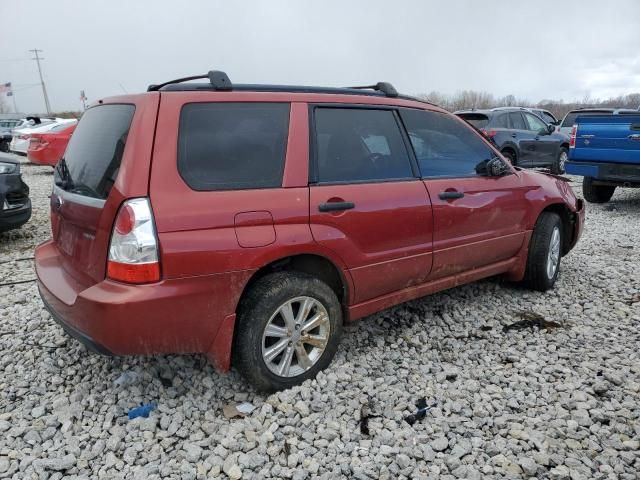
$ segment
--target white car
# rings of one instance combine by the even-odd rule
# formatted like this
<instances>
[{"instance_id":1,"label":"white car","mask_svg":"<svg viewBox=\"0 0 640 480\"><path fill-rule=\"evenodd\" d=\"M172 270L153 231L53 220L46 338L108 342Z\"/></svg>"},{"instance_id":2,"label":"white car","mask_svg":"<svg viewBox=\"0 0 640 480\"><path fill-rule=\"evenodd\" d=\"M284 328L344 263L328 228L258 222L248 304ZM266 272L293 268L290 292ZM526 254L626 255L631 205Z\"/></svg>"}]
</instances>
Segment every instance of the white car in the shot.
<instances>
[{"instance_id":1,"label":"white car","mask_svg":"<svg viewBox=\"0 0 640 480\"><path fill-rule=\"evenodd\" d=\"M9 146L9 150L14 153L26 155L29 146L31 134L36 133L41 133L49 131L60 125L71 125L78 122L76 119L65 119L57 118L53 121L45 124L40 124L25 128L13 129L13 136Z\"/></svg>"}]
</instances>

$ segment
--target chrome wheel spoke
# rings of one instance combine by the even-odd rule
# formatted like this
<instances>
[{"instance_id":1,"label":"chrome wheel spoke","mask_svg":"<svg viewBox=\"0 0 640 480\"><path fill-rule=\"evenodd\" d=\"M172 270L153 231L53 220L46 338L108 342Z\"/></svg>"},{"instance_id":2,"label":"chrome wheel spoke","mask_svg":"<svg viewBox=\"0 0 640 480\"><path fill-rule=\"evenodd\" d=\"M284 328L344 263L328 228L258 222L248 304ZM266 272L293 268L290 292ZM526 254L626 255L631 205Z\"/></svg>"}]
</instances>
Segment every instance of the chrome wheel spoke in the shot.
<instances>
[{"instance_id":1,"label":"chrome wheel spoke","mask_svg":"<svg viewBox=\"0 0 640 480\"><path fill-rule=\"evenodd\" d=\"M308 370L313 364L307 352L302 343L298 342L295 347L298 364L301 367L305 370Z\"/></svg>"},{"instance_id":2,"label":"chrome wheel spoke","mask_svg":"<svg viewBox=\"0 0 640 480\"><path fill-rule=\"evenodd\" d=\"M302 302L299 309L296 319L296 324L301 324L305 321L309 314L309 313L316 302L314 299L307 297Z\"/></svg>"},{"instance_id":3,"label":"chrome wheel spoke","mask_svg":"<svg viewBox=\"0 0 640 480\"><path fill-rule=\"evenodd\" d=\"M286 324L289 329L293 329L296 323L291 302L288 302L280 307L279 311Z\"/></svg>"},{"instance_id":4,"label":"chrome wheel spoke","mask_svg":"<svg viewBox=\"0 0 640 480\"><path fill-rule=\"evenodd\" d=\"M280 376L289 376L289 372L290 370L293 357L294 350L293 346L288 346L284 354L278 367L278 372Z\"/></svg>"},{"instance_id":5,"label":"chrome wheel spoke","mask_svg":"<svg viewBox=\"0 0 640 480\"><path fill-rule=\"evenodd\" d=\"M328 321L328 317L323 312L319 312L303 324L302 329L304 331L310 331L314 329L319 326L319 325Z\"/></svg>"},{"instance_id":6,"label":"chrome wheel spoke","mask_svg":"<svg viewBox=\"0 0 640 480\"><path fill-rule=\"evenodd\" d=\"M324 349L328 340L324 337L319 335L306 335L301 338L301 342L315 347L317 348Z\"/></svg>"},{"instance_id":7,"label":"chrome wheel spoke","mask_svg":"<svg viewBox=\"0 0 640 480\"><path fill-rule=\"evenodd\" d=\"M288 338L284 338L279 341L266 349L264 351L263 357L267 362L271 362L288 346L289 342Z\"/></svg>"},{"instance_id":8,"label":"chrome wheel spoke","mask_svg":"<svg viewBox=\"0 0 640 480\"><path fill-rule=\"evenodd\" d=\"M265 336L269 337L286 338L289 336L286 328L275 325L271 323L266 326L265 332Z\"/></svg>"}]
</instances>

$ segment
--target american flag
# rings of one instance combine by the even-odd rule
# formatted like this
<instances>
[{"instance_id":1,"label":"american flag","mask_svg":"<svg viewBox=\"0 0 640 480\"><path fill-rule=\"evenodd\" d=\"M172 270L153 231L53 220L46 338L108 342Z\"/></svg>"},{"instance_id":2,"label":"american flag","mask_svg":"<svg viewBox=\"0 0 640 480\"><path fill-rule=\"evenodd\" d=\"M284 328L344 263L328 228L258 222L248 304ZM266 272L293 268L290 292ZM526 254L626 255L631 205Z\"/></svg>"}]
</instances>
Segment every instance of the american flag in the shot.
<instances>
[{"instance_id":1,"label":"american flag","mask_svg":"<svg viewBox=\"0 0 640 480\"><path fill-rule=\"evenodd\" d=\"M7 95L5 96L11 96L13 95L12 91L11 82L8 82L4 84L0 84L0 93L3 93Z\"/></svg>"}]
</instances>

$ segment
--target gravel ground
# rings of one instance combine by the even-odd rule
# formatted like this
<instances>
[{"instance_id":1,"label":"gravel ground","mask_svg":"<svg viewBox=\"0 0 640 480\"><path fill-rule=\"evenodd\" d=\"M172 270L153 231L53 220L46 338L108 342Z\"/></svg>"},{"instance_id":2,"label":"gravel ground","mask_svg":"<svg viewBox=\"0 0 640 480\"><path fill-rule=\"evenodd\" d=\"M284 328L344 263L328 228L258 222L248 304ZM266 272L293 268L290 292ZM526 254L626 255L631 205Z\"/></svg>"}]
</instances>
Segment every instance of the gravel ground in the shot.
<instances>
[{"instance_id":1,"label":"gravel ground","mask_svg":"<svg viewBox=\"0 0 640 480\"><path fill-rule=\"evenodd\" d=\"M331 367L300 387L269 396L253 393L236 372L218 375L200 355L133 358L108 358L89 353L79 343L67 337L43 309L34 282L0 287L0 460L0 479L67 479L344 478L572 478L639 478L640 464L640 332L640 191L620 190L608 206L588 205L586 232L575 250L564 260L556 289L543 295L492 279L461 287L388 310L346 327L342 345ZM24 178L31 188L34 210L32 221L20 230L0 236L0 283L33 279L32 248L49 235L47 198L52 180L51 168L23 165ZM221 407L244 401L251 402L258 408L245 418L226 419ZM421 396L436 406L412 426L403 420ZM154 401L159 407L146 419L129 420L125 414L131 407ZM504 328L518 321L540 323L542 317L557 324L519 329ZM368 420L368 434L361 427L363 410L374 416ZM113 384L124 371L132 372L123 384Z\"/></svg>"}]
</instances>

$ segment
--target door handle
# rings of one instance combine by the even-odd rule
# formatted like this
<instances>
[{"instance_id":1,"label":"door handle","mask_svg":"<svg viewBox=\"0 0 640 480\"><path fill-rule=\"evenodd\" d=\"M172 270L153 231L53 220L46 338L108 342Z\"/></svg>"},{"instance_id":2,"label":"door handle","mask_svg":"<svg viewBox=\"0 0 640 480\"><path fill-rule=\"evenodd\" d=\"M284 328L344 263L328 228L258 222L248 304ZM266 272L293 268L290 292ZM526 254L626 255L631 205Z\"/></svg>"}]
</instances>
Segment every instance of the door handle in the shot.
<instances>
[{"instance_id":1,"label":"door handle","mask_svg":"<svg viewBox=\"0 0 640 480\"><path fill-rule=\"evenodd\" d=\"M320 212L325 212L338 211L347 210L355 208L355 204L352 202L341 201L343 202L329 202L323 203L318 206Z\"/></svg>"},{"instance_id":2,"label":"door handle","mask_svg":"<svg viewBox=\"0 0 640 480\"><path fill-rule=\"evenodd\" d=\"M464 197L464 193L459 191L444 191L439 193L439 198L443 200L447 200L463 198Z\"/></svg>"},{"instance_id":3,"label":"door handle","mask_svg":"<svg viewBox=\"0 0 640 480\"><path fill-rule=\"evenodd\" d=\"M512 133L511 136L512 138L516 138L517 136L517 134L516 133Z\"/></svg>"}]
</instances>

